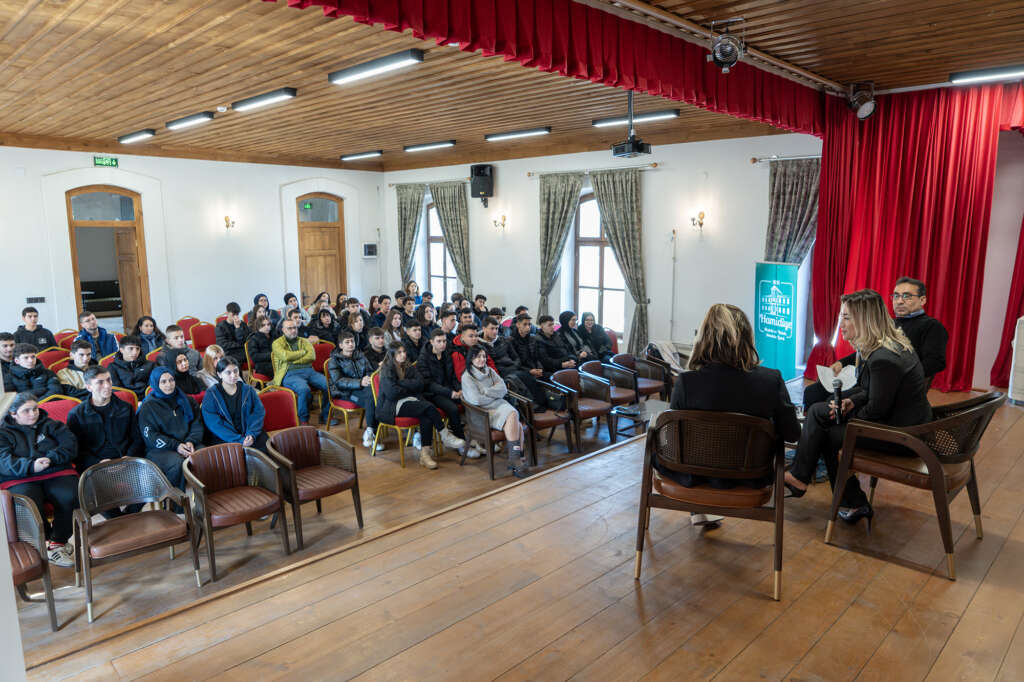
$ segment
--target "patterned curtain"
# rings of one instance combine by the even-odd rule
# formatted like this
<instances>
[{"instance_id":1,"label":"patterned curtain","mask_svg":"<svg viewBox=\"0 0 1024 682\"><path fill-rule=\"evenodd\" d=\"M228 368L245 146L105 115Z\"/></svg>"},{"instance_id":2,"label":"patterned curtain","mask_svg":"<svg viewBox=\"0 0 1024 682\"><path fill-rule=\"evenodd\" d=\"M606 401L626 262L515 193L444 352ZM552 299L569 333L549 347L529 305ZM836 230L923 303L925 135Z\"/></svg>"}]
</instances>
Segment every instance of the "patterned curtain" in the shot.
<instances>
[{"instance_id":1,"label":"patterned curtain","mask_svg":"<svg viewBox=\"0 0 1024 682\"><path fill-rule=\"evenodd\" d=\"M430 184L429 187L438 216L445 244L457 276L463 287L462 293L471 300L473 287L470 270L469 231L467 189L465 182L456 181L442 183Z\"/></svg>"},{"instance_id":2,"label":"patterned curtain","mask_svg":"<svg viewBox=\"0 0 1024 682\"><path fill-rule=\"evenodd\" d=\"M784 161L774 161L770 163L770 195L769 218L764 259L771 262L800 263L804 260L814 240L817 226L820 165L820 159L799 159Z\"/></svg>"},{"instance_id":3,"label":"patterned curtain","mask_svg":"<svg viewBox=\"0 0 1024 682\"><path fill-rule=\"evenodd\" d=\"M537 310L537 316L548 314L548 297L559 274L562 254L578 205L583 182L583 173L559 173L540 176L540 250L541 264L540 287L540 299Z\"/></svg>"},{"instance_id":4,"label":"patterned curtain","mask_svg":"<svg viewBox=\"0 0 1024 682\"><path fill-rule=\"evenodd\" d=\"M417 236L421 222L423 202L426 190L426 186L422 184L396 184L398 241L401 278L403 284L413 279L413 261Z\"/></svg>"},{"instance_id":5,"label":"patterned curtain","mask_svg":"<svg viewBox=\"0 0 1024 682\"><path fill-rule=\"evenodd\" d=\"M648 341L648 300L646 293L642 243L642 230L640 172L637 168L595 172L591 172L591 180L601 216L602 225L636 306L630 329L628 352L637 354L646 348Z\"/></svg>"}]
</instances>

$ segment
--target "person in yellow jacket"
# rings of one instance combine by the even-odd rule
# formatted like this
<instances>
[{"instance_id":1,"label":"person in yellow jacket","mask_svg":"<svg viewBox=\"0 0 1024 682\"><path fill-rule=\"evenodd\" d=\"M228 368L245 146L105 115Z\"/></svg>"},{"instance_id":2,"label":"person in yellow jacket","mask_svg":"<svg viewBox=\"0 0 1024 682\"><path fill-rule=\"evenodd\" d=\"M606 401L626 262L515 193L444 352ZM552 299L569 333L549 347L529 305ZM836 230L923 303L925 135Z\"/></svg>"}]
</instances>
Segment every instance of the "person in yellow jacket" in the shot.
<instances>
[{"instance_id":1,"label":"person in yellow jacket","mask_svg":"<svg viewBox=\"0 0 1024 682\"><path fill-rule=\"evenodd\" d=\"M275 369L272 384L290 389L296 394L299 420L303 425L309 422L309 404L313 391L319 390L321 394L321 423L326 423L329 410L327 385L325 377L311 368L316 356L313 346L307 339L298 337L298 323L292 319L287 319L282 324L282 335L272 343L271 352L273 365Z\"/></svg>"}]
</instances>

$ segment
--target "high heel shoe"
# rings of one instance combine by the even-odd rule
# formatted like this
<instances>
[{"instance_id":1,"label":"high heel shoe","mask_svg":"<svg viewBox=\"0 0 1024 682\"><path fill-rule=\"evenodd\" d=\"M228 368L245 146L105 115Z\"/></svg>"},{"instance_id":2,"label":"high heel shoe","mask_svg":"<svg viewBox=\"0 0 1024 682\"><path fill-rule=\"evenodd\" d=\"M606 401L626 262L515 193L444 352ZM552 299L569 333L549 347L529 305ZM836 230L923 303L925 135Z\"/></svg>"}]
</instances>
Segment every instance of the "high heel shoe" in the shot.
<instances>
[{"instance_id":1,"label":"high heel shoe","mask_svg":"<svg viewBox=\"0 0 1024 682\"><path fill-rule=\"evenodd\" d=\"M861 506L847 510L838 512L838 517L845 522L852 525L857 523L863 518L867 518L867 529L870 534L873 516L873 509L869 503Z\"/></svg>"},{"instance_id":2,"label":"high heel shoe","mask_svg":"<svg viewBox=\"0 0 1024 682\"><path fill-rule=\"evenodd\" d=\"M787 482L783 483L790 494L785 497L796 498L802 497L806 493L806 489L802 490Z\"/></svg>"}]
</instances>

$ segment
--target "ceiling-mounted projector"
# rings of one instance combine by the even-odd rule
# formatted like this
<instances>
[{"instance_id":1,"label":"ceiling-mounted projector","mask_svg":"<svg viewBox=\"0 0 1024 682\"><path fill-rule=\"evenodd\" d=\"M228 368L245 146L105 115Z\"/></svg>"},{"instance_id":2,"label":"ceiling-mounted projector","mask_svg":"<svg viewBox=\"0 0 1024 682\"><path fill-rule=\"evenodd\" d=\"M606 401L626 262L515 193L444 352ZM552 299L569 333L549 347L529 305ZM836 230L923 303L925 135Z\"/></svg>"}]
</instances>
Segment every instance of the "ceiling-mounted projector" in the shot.
<instances>
[{"instance_id":1,"label":"ceiling-mounted projector","mask_svg":"<svg viewBox=\"0 0 1024 682\"><path fill-rule=\"evenodd\" d=\"M630 158L651 153L651 145L644 142L637 137L634 127L633 114L633 91L627 93L628 126L629 134L626 140L612 146L613 156L619 158Z\"/></svg>"}]
</instances>

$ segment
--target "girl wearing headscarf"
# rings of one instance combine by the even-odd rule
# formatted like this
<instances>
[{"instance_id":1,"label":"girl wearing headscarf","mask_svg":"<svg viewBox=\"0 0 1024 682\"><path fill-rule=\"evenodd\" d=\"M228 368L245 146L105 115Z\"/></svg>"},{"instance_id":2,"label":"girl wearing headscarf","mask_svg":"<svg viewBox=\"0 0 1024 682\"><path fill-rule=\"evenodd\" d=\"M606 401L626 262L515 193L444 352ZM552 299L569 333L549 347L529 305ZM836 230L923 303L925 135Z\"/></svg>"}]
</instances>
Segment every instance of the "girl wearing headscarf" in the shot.
<instances>
[{"instance_id":1,"label":"girl wearing headscarf","mask_svg":"<svg viewBox=\"0 0 1024 682\"><path fill-rule=\"evenodd\" d=\"M158 366L151 373L149 382L151 390L139 407L138 416L139 427L146 447L146 458L154 462L174 486L184 490L184 478L182 470L182 460L192 454L203 445L203 423L198 404L175 384L175 372L166 367Z\"/></svg>"},{"instance_id":2,"label":"girl wearing headscarf","mask_svg":"<svg viewBox=\"0 0 1024 682\"><path fill-rule=\"evenodd\" d=\"M159 328L154 318L150 316L142 316L138 320L130 334L138 337L141 343L141 355L144 357L149 353L163 346L165 337Z\"/></svg>"},{"instance_id":3,"label":"girl wearing headscarf","mask_svg":"<svg viewBox=\"0 0 1024 682\"><path fill-rule=\"evenodd\" d=\"M263 315L269 318L272 324L272 328L275 329L282 318L281 313L275 309L271 309L269 305L269 300L266 294L260 293L253 297L254 308L249 312L250 325L258 316Z\"/></svg>"},{"instance_id":4,"label":"girl wearing headscarf","mask_svg":"<svg viewBox=\"0 0 1024 682\"><path fill-rule=\"evenodd\" d=\"M593 313L587 312L582 313L582 327L577 327L576 331L594 352L594 359L598 359L604 362L610 362L614 354L611 347L611 342L609 337L604 328L597 324Z\"/></svg>"},{"instance_id":5,"label":"girl wearing headscarf","mask_svg":"<svg viewBox=\"0 0 1024 682\"><path fill-rule=\"evenodd\" d=\"M188 395L197 395L205 391L205 385L202 380L190 374L187 349L170 349L166 357L172 366L174 380L178 388Z\"/></svg>"},{"instance_id":6,"label":"girl wearing headscarf","mask_svg":"<svg viewBox=\"0 0 1024 682\"><path fill-rule=\"evenodd\" d=\"M594 351L577 328L577 315L572 311L563 311L559 317L560 327L557 332L570 356L579 364L597 358Z\"/></svg>"}]
</instances>

